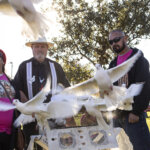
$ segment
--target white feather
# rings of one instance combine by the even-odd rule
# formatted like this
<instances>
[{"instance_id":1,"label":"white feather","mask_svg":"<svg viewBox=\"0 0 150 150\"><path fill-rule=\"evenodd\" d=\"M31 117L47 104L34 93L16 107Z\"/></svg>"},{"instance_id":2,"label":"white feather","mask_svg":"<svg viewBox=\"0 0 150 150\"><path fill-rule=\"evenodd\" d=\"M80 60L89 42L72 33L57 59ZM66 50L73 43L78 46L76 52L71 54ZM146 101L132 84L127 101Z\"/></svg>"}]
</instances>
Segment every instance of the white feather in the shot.
<instances>
[{"instance_id":1,"label":"white feather","mask_svg":"<svg viewBox=\"0 0 150 150\"><path fill-rule=\"evenodd\" d=\"M10 103L5 103L7 102L0 101L0 111L6 111L11 110L16 108L16 106Z\"/></svg>"},{"instance_id":2,"label":"white feather","mask_svg":"<svg viewBox=\"0 0 150 150\"><path fill-rule=\"evenodd\" d=\"M143 87L143 83L138 83L140 84L132 84L129 88L116 86L113 86L113 91L110 92L108 96L107 94L104 99L100 98L96 96L95 97L94 101L91 102L96 103L92 105L95 106L93 105L97 106L100 105L100 111L112 111L117 109L126 110L132 110L132 104L134 101L133 102L133 97L139 95ZM101 106L103 103L103 107ZM105 108L104 106L105 104Z\"/></svg>"},{"instance_id":3,"label":"white feather","mask_svg":"<svg viewBox=\"0 0 150 150\"><path fill-rule=\"evenodd\" d=\"M105 94L105 91L108 95L109 93L109 92L113 90L113 83L118 80L129 71L141 54L140 50L139 52L138 50L137 54L136 54L128 60L123 63L120 65L111 69L105 70L98 64L96 65L97 69L95 76L88 80L81 83L75 85L71 87L69 87L63 90L60 94L64 95L71 94L78 96L84 96L94 94L98 92L100 92L101 97L103 98Z\"/></svg>"},{"instance_id":4,"label":"white feather","mask_svg":"<svg viewBox=\"0 0 150 150\"><path fill-rule=\"evenodd\" d=\"M131 85L128 89L124 87L120 87L116 86L113 87L113 91L110 92L109 95L105 96L105 98L100 98L97 94L95 97L91 97L86 101L85 101L82 103L85 107L87 112L91 115L95 117L96 117L98 124L102 129L108 129L109 127L105 121L101 113L103 111L112 111L117 109L126 110L132 110L133 97L139 95L142 89L143 85L143 83L139 83L141 84L135 84Z\"/></svg>"},{"instance_id":5,"label":"white feather","mask_svg":"<svg viewBox=\"0 0 150 150\"><path fill-rule=\"evenodd\" d=\"M48 119L52 119L66 118L71 117L77 114L81 108L81 105L78 104L77 101L73 100L67 100L67 98L64 99L66 100L62 99L64 100L50 101L52 102L40 104L39 108L36 104L29 112L31 113L30 115L33 113L35 114L35 118L37 119L38 123L41 127L44 127L45 123L47 120ZM17 120L15 122L15 126L18 126L20 123L25 124L29 123L33 120L31 116L27 115L21 114ZM29 114L28 111L27 113Z\"/></svg>"},{"instance_id":6,"label":"white feather","mask_svg":"<svg viewBox=\"0 0 150 150\"><path fill-rule=\"evenodd\" d=\"M19 122L18 124L16 123L17 121L15 122L16 126L17 126L22 120L24 124L26 121L27 120L27 122L30 122L31 118L32 117L28 115L32 115L35 112L39 112L43 106L44 105L43 102L46 98L47 94L51 92L50 90L50 86L51 82L50 76L48 76L48 78L46 82L46 84L40 92L34 97L30 100L25 103L21 103L19 100L15 99L13 100L13 104L6 103L2 102L0 102L1 106L0 104L0 111L5 111L13 109L16 109L22 113L24 115L20 115L19 119L18 117ZM39 105L42 104L42 106ZM25 119L26 117L27 119Z\"/></svg>"},{"instance_id":7,"label":"white feather","mask_svg":"<svg viewBox=\"0 0 150 150\"><path fill-rule=\"evenodd\" d=\"M35 121L35 117L34 119L31 115L27 115L21 114L19 116L15 121L13 125L16 127L18 127L22 124L23 125L27 124L31 122L34 122Z\"/></svg>"},{"instance_id":8,"label":"white feather","mask_svg":"<svg viewBox=\"0 0 150 150\"><path fill-rule=\"evenodd\" d=\"M108 74L110 78L112 83L116 82L118 80L130 70L133 66L137 60L141 55L141 51L138 51L137 53L126 61L119 65L115 67L108 70L107 71Z\"/></svg>"},{"instance_id":9,"label":"white feather","mask_svg":"<svg viewBox=\"0 0 150 150\"><path fill-rule=\"evenodd\" d=\"M110 91L112 91L113 85L113 83L120 79L123 76L130 70L136 61L141 55L141 51L138 51L135 55L123 63L113 68L106 70L103 69L100 65L96 67L98 68L98 69L95 76L95 80L97 81L100 91L101 97L103 98L105 94L109 94Z\"/></svg>"},{"instance_id":10,"label":"white feather","mask_svg":"<svg viewBox=\"0 0 150 150\"><path fill-rule=\"evenodd\" d=\"M36 10L34 4L33 6L33 2L37 2L36 3L43 1L41 0L32 0L34 1L28 0L2 0L0 3L0 11L4 13L5 14L16 16L18 15L27 23L30 28L26 28L24 25L22 33L31 38L38 39L38 37L44 37L45 35L45 33L47 33L49 29L49 23L53 23L52 22L49 18L47 18L42 14ZM14 12L13 10L14 8Z\"/></svg>"},{"instance_id":11,"label":"white feather","mask_svg":"<svg viewBox=\"0 0 150 150\"><path fill-rule=\"evenodd\" d=\"M44 0L30 0L34 3L39 3Z\"/></svg>"},{"instance_id":12,"label":"white feather","mask_svg":"<svg viewBox=\"0 0 150 150\"><path fill-rule=\"evenodd\" d=\"M82 96L89 95L96 93L99 91L99 88L95 79L93 78L90 79L81 83L75 85L71 87L66 88L60 93L59 94L65 95L70 94L78 96Z\"/></svg>"},{"instance_id":13,"label":"white feather","mask_svg":"<svg viewBox=\"0 0 150 150\"><path fill-rule=\"evenodd\" d=\"M75 100L65 100L67 99L60 101L55 101L49 102L47 106L47 110L46 110L48 113L50 118L47 119L54 118L66 118L71 117L77 114L81 108L83 106L81 105Z\"/></svg>"}]
</instances>

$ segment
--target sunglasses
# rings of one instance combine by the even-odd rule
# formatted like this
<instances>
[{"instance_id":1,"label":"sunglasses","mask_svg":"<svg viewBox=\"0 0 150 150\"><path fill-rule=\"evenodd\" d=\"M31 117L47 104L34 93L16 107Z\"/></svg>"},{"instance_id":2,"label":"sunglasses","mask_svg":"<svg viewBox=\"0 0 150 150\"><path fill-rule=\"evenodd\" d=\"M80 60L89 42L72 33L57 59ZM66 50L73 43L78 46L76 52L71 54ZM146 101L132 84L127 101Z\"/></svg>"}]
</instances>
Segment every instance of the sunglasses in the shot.
<instances>
[{"instance_id":1,"label":"sunglasses","mask_svg":"<svg viewBox=\"0 0 150 150\"><path fill-rule=\"evenodd\" d=\"M117 37L112 40L109 40L109 44L112 45L114 43L116 43L120 41L123 36L119 37Z\"/></svg>"}]
</instances>

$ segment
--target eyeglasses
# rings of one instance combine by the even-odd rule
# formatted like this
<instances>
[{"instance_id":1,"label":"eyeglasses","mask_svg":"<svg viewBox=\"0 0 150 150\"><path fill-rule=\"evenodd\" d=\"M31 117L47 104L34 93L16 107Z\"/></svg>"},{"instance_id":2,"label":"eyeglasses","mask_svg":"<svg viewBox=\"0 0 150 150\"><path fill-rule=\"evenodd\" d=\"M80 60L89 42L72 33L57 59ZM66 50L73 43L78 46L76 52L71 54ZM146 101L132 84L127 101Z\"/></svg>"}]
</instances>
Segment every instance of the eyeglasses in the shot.
<instances>
[{"instance_id":1,"label":"eyeglasses","mask_svg":"<svg viewBox=\"0 0 150 150\"><path fill-rule=\"evenodd\" d=\"M117 37L112 40L109 40L109 44L112 45L114 41L114 43L116 43L120 41L123 36L119 37Z\"/></svg>"}]
</instances>

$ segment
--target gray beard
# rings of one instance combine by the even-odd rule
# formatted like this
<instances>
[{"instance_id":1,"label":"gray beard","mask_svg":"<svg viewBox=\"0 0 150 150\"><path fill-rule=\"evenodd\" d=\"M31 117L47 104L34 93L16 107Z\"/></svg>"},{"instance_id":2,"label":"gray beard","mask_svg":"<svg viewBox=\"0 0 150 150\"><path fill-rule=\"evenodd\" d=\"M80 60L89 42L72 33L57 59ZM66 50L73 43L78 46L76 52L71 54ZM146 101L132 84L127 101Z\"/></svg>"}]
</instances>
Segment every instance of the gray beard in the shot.
<instances>
[{"instance_id":1,"label":"gray beard","mask_svg":"<svg viewBox=\"0 0 150 150\"><path fill-rule=\"evenodd\" d=\"M35 57L38 61L39 59L42 60L40 59L44 60L45 58L46 57L42 54L38 54L40 55L36 55Z\"/></svg>"}]
</instances>

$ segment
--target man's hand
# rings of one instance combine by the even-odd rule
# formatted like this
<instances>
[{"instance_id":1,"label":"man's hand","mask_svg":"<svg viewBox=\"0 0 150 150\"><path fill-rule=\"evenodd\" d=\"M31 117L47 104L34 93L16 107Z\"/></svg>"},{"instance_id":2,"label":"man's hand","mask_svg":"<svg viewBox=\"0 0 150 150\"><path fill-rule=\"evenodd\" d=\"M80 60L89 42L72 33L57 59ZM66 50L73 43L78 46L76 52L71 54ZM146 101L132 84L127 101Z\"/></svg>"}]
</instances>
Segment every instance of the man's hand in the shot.
<instances>
[{"instance_id":1,"label":"man's hand","mask_svg":"<svg viewBox=\"0 0 150 150\"><path fill-rule=\"evenodd\" d=\"M20 91L21 102L25 103L26 101L27 103L28 99L24 93L24 92L20 90L19 93Z\"/></svg>"},{"instance_id":2,"label":"man's hand","mask_svg":"<svg viewBox=\"0 0 150 150\"><path fill-rule=\"evenodd\" d=\"M32 117L35 118L35 113L32 113Z\"/></svg>"},{"instance_id":3,"label":"man's hand","mask_svg":"<svg viewBox=\"0 0 150 150\"><path fill-rule=\"evenodd\" d=\"M129 113L129 115L128 122L131 123L137 123L139 120L139 116L136 115L132 113Z\"/></svg>"}]
</instances>

